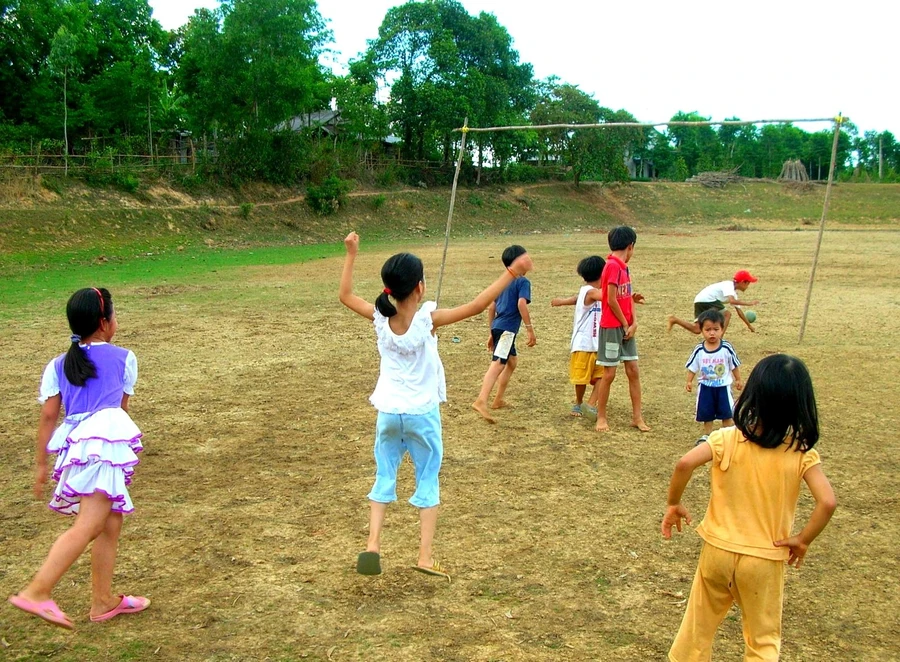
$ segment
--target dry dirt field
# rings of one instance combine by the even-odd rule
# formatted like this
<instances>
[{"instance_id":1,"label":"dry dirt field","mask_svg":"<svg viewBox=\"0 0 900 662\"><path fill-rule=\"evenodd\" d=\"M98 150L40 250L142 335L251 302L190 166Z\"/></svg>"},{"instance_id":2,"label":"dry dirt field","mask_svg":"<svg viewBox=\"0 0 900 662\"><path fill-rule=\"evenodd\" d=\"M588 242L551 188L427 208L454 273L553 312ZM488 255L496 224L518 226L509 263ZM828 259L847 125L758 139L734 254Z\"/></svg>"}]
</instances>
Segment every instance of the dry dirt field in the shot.
<instances>
[{"instance_id":1,"label":"dry dirt field","mask_svg":"<svg viewBox=\"0 0 900 662\"><path fill-rule=\"evenodd\" d=\"M673 464L697 437L692 397L683 391L683 365L696 338L678 329L665 334L666 313L688 316L697 290L744 267L761 277L749 293L760 300L756 335L736 323L727 334L748 370L764 355L782 350L804 358L816 384L823 433L819 448L840 507L799 571L787 573L783 660L899 660L900 427L896 383L900 338L900 234L892 231L831 231L826 235L806 339L798 345L797 336L816 233L812 232L640 232L632 278L648 303L639 309L638 335L647 435L630 428L626 379L620 373L610 399L611 434L598 435L587 419L571 419L567 364L572 308L550 308L551 297L573 295L580 285L574 266L583 255L607 253L604 233L542 234L452 242L442 296L444 306L467 301L499 273L504 243L523 243L534 256L532 312L539 345L520 349L520 363L496 427L482 423L470 408L487 365L485 316L443 330L440 347L448 378L449 401L443 408L445 458L436 552L453 574L452 584L413 572L418 530L416 511L404 501L413 492L411 466L401 467L400 499L388 512L381 577L359 577L353 567L366 535L375 413L367 401L378 374L373 330L336 301L340 257L290 266L223 271L202 281L115 289L120 326L117 342L136 351L141 373L131 413L145 434L145 450L131 491L138 511L125 521L115 586L153 599L150 610L97 625L88 623L89 561L84 557L64 579L54 597L78 622L75 634L55 629L4 605L0 609L0 649L5 659L20 660L662 660L679 625L701 543L692 528L666 543L658 529ZM11 594L26 582L67 522L30 496L37 385L47 359L64 350L69 335L63 312L67 292L61 292L6 324L0 385L5 417L0 434L0 585ZM366 247L364 236L355 289L374 301L382 261L401 246ZM740 614L731 612L716 640L716 659L741 660ZM702 469L687 490L685 502L698 522L707 506L707 472ZM435 288L442 247L434 241L403 246L424 258L430 287ZM804 491L797 520L809 514L812 500Z\"/></svg>"}]
</instances>

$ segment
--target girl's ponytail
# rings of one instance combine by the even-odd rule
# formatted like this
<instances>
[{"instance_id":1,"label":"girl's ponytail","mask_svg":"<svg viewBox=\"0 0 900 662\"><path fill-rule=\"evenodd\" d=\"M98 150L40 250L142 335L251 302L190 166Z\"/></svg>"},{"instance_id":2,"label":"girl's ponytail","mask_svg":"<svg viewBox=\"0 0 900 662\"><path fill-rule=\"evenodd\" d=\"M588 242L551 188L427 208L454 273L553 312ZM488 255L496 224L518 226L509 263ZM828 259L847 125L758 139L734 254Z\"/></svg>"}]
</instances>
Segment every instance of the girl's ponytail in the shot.
<instances>
[{"instance_id":1,"label":"girl's ponytail","mask_svg":"<svg viewBox=\"0 0 900 662\"><path fill-rule=\"evenodd\" d=\"M380 314L386 317L391 317L397 314L396 308L391 302L389 297L393 297L395 301L404 301L417 288L418 284L424 280L424 271L422 261L416 256L409 253L401 253L393 256L386 261L381 271L382 280L385 286L383 291L375 301L375 305Z\"/></svg>"},{"instance_id":2,"label":"girl's ponytail","mask_svg":"<svg viewBox=\"0 0 900 662\"><path fill-rule=\"evenodd\" d=\"M391 317L397 314L396 308L390 301L388 288L385 289L378 297L375 302L375 305L378 311L385 317Z\"/></svg>"},{"instance_id":3,"label":"girl's ponytail","mask_svg":"<svg viewBox=\"0 0 900 662\"><path fill-rule=\"evenodd\" d=\"M87 380L96 376L96 367L80 344L81 340L94 334L100 326L102 320L110 320L112 316L112 300L109 291L104 288L84 288L74 293L68 301L66 311L70 328L72 332L71 343L64 359L64 373L68 381L75 386L83 386Z\"/></svg>"}]
</instances>

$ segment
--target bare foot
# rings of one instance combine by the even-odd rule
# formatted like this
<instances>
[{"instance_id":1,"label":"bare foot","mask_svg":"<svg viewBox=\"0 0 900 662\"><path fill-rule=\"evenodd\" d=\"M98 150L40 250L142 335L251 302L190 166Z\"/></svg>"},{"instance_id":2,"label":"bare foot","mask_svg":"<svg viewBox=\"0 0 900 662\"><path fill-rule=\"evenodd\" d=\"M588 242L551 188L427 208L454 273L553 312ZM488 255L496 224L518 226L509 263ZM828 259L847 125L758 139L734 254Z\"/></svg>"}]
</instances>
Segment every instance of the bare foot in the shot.
<instances>
[{"instance_id":1,"label":"bare foot","mask_svg":"<svg viewBox=\"0 0 900 662\"><path fill-rule=\"evenodd\" d=\"M632 426L636 428L642 432L648 432L652 429L641 419L636 420L638 421L633 421Z\"/></svg>"},{"instance_id":2,"label":"bare foot","mask_svg":"<svg viewBox=\"0 0 900 662\"><path fill-rule=\"evenodd\" d=\"M667 332L670 332L673 327L675 324L675 316L673 315L668 315L667 318Z\"/></svg>"},{"instance_id":3,"label":"bare foot","mask_svg":"<svg viewBox=\"0 0 900 662\"><path fill-rule=\"evenodd\" d=\"M504 400L495 400L492 404L490 408L494 410L503 409L503 408L512 407Z\"/></svg>"},{"instance_id":4,"label":"bare foot","mask_svg":"<svg viewBox=\"0 0 900 662\"><path fill-rule=\"evenodd\" d=\"M608 432L610 429L607 420L603 418L598 417L596 425L595 430L599 432Z\"/></svg>"},{"instance_id":5,"label":"bare foot","mask_svg":"<svg viewBox=\"0 0 900 662\"><path fill-rule=\"evenodd\" d=\"M492 417L485 404L481 402L477 401L472 404L472 408L480 414L486 422L493 424L497 421Z\"/></svg>"}]
</instances>

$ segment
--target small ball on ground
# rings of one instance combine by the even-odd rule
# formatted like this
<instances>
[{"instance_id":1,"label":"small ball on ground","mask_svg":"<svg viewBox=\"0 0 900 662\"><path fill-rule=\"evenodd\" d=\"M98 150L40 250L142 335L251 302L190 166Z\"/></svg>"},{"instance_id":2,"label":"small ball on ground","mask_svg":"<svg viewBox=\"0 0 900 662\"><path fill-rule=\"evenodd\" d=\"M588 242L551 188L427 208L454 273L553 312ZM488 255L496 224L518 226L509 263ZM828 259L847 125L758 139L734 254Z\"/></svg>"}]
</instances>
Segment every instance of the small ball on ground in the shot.
<instances>
[{"instance_id":1,"label":"small ball on ground","mask_svg":"<svg viewBox=\"0 0 900 662\"><path fill-rule=\"evenodd\" d=\"M757 318L757 314L754 311L750 310L745 310L744 314L747 320L751 323L755 322Z\"/></svg>"}]
</instances>

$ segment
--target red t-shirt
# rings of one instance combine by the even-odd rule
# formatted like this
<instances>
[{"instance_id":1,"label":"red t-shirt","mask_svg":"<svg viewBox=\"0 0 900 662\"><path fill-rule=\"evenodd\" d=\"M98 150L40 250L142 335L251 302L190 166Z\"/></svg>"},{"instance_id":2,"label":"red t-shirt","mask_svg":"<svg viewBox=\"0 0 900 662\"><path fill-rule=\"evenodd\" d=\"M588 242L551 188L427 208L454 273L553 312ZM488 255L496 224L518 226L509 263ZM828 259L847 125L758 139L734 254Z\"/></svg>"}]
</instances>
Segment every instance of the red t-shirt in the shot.
<instances>
[{"instance_id":1,"label":"red t-shirt","mask_svg":"<svg viewBox=\"0 0 900 662\"><path fill-rule=\"evenodd\" d=\"M608 284L616 285L616 299L629 325L633 323L633 311L632 288L629 271L626 264L617 257L611 254L606 259L606 263L601 276L602 310L600 324L601 328L617 328L622 326L608 305Z\"/></svg>"}]
</instances>

